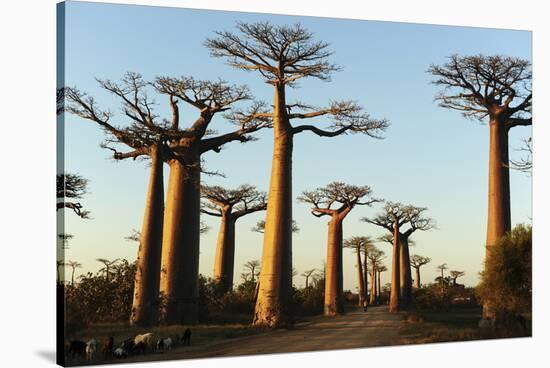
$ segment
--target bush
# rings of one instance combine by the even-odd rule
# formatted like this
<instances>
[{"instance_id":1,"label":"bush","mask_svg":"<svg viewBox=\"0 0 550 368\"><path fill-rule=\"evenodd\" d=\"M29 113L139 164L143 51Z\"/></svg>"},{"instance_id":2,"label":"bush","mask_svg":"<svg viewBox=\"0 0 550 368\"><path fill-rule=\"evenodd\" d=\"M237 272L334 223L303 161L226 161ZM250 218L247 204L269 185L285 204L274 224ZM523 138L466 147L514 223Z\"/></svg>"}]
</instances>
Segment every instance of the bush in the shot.
<instances>
[{"instance_id":1,"label":"bush","mask_svg":"<svg viewBox=\"0 0 550 368\"><path fill-rule=\"evenodd\" d=\"M132 306L136 264L124 261L112 266L108 276L105 272L89 273L81 276L79 282L74 285L65 285L66 327L68 331L74 331L86 327L89 323L104 322L125 322L129 320Z\"/></svg>"},{"instance_id":2,"label":"bush","mask_svg":"<svg viewBox=\"0 0 550 368\"><path fill-rule=\"evenodd\" d=\"M490 249L490 254L486 261L485 269L482 273L482 281L478 287L478 291L482 301L488 303L498 319L503 320L518 318L523 314L530 314L532 302L532 226L518 225L508 234L499 240L497 244Z\"/></svg>"},{"instance_id":3,"label":"bush","mask_svg":"<svg viewBox=\"0 0 550 368\"><path fill-rule=\"evenodd\" d=\"M453 308L478 306L479 302L475 288L465 288L461 286L444 286L443 289L439 283L431 284L419 289L414 289L414 301L417 308L425 310L435 310L433 311L449 310Z\"/></svg>"}]
</instances>

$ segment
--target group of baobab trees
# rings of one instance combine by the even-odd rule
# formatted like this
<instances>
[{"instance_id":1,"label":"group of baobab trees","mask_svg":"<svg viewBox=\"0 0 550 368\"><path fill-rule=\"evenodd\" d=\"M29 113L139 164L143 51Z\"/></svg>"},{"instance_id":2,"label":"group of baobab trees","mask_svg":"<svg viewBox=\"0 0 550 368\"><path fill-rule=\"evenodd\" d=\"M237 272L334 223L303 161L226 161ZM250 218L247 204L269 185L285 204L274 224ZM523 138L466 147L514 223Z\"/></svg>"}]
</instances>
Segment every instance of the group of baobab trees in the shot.
<instances>
[{"instance_id":1,"label":"group of baobab trees","mask_svg":"<svg viewBox=\"0 0 550 368\"><path fill-rule=\"evenodd\" d=\"M123 117L130 122L122 127L111 123L114 114L98 107L94 98L75 88L65 88L65 110L98 124L108 135L103 147L112 151L115 160L146 158L151 162L149 181L142 227L131 324L152 325L159 321L159 293L167 300L162 319L166 323L196 323L198 319L198 282L200 213L222 217L214 274L228 289L232 283L236 219L248 213L266 209L262 260L253 324L274 327L289 325L293 322L291 307L292 277L292 161L294 136L308 131L324 138L356 133L379 139L389 124L385 119L373 119L354 101L332 101L326 108L316 108L301 102L287 102L286 92L305 77L326 81L340 68L328 60L332 54L327 43L314 40L313 34L300 25L280 26L267 23L237 23L235 31L218 32L204 43L213 57L226 59L230 66L256 74L273 89L272 105L254 100L246 86L232 85L222 80L200 80L187 76L178 78L161 76L147 82L137 73L127 73L119 83L98 79L99 86L121 100ZM447 87L438 98L442 106L462 110L467 116L490 117L491 136L489 194L489 218L487 244L491 245L510 228L509 189L507 132L512 126L530 125L530 92L527 96L516 85L530 81L529 62L507 57L453 57L443 66L432 66L429 71L438 78L435 83ZM219 187L202 186L203 201L201 206L201 173L205 173L202 156L209 152L220 152L222 147L231 142L247 142L254 139L254 133L265 128L273 129L273 151L269 189L266 195L249 186L243 186L232 191ZM341 310L343 222L346 215L357 205L370 205L377 201L371 197L371 188L332 183L326 187L302 194L299 199L312 205L314 216L330 216L326 276L325 311L336 314ZM392 280L390 311L402 309L411 303L411 268L407 241L413 232L433 228L433 221L424 215L425 208L387 202L379 215L364 221L386 229L392 245ZM147 97L149 89L165 97L172 111L171 119L161 119L154 111L154 103ZM237 126L232 132L216 135L210 127L214 117L220 115ZM179 108L180 102L196 109L196 116L184 124ZM317 120L310 125L297 122L320 117L329 119L328 127L321 129ZM166 162L170 170L166 198L164 198L163 167ZM523 101L516 105L511 103L519 98ZM123 152L118 149L120 145L128 147Z\"/></svg>"}]
</instances>

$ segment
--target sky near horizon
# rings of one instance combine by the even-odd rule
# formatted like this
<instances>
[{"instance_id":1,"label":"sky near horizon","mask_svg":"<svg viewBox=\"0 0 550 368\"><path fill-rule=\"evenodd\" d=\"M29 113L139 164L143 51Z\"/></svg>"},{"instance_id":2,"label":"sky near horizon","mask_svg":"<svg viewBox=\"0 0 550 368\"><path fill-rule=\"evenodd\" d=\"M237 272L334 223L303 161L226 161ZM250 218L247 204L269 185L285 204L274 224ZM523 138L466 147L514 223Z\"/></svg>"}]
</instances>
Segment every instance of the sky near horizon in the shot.
<instances>
[{"instance_id":1,"label":"sky near horizon","mask_svg":"<svg viewBox=\"0 0 550 368\"><path fill-rule=\"evenodd\" d=\"M317 39L328 42L333 53L331 60L343 68L328 82L311 79L300 82L299 88L288 89L287 98L322 107L332 100L354 99L374 118L387 118L391 124L381 141L361 135L347 135L334 138L322 138L306 132L296 136L293 157L293 192L295 196L334 181L371 186L375 197L426 207L438 229L414 233L411 253L430 257L433 261L421 269L423 282L431 282L437 276L436 265L447 262L449 269L467 272L459 282L474 286L483 261L487 211L488 126L484 123L465 119L460 113L438 107L433 98L440 88L429 83L433 79L426 71L431 64L443 64L449 55L500 54L531 60L531 32L522 31L427 25L406 23L275 15L175 8L78 2L66 2L65 45L65 80L67 86L75 86L95 97L99 106L117 113L112 122L125 125L118 100L99 88L94 78L118 80L128 71L140 72L147 81L159 76L192 76L199 79L224 79L231 83L248 85L255 98L271 102L273 91L257 74L234 69L220 59L211 57L202 43L216 31L235 30L235 22L268 21L278 25L300 23ZM113 162L110 151L99 148L105 133L94 123L67 114L65 136L65 170L89 179L89 193L80 202L91 212L92 220L82 220L66 209L65 232L74 235L65 257L83 264L76 275L101 268L96 258L136 260L137 245L124 239L134 229L140 230L148 178L147 162L129 160ZM232 188L251 183L264 191L268 189L272 147L272 131L265 130L256 135L260 139L246 144L230 143L219 153L204 154L207 169L225 172L226 178L202 176L204 183ZM327 219L311 216L309 206L294 200L294 217L301 230L293 236L293 263L299 273L311 268L320 268L326 256ZM248 260L261 259L262 235L249 230L264 217L265 211L244 217L238 221L236 235L235 282L239 282L243 264ZM511 171L512 224L529 223L531 216L531 177L524 173ZM344 238L366 234L374 238L384 234L382 229L360 221L362 217L376 215L381 205L356 207L344 221ZM212 272L219 218L201 217L212 229L201 237L200 272L209 276ZM355 291L357 282L354 254L344 249L344 288ZM530 127L517 127L510 132L511 158L520 158L522 139L532 136ZM170 115L167 98L150 91L148 95L157 101L156 112L167 119ZM218 116L210 126L223 134L233 127ZM194 120L195 111L184 108L181 113L183 126ZM385 265L391 266L390 245L379 243L378 247L386 252ZM382 274L382 284L389 282L389 271ZM305 278L296 276L295 283L302 286ZM327 123L318 119L319 127ZM165 164L165 181L169 173Z\"/></svg>"}]
</instances>

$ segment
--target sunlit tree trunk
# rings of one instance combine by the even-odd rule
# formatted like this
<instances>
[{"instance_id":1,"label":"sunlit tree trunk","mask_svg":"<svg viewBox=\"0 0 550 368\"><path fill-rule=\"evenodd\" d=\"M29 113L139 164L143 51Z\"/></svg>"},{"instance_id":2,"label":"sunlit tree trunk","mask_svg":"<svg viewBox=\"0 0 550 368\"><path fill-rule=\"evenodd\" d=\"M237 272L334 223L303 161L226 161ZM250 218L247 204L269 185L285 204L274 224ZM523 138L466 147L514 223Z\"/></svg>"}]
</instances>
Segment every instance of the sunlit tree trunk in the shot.
<instances>
[{"instance_id":1,"label":"sunlit tree trunk","mask_svg":"<svg viewBox=\"0 0 550 368\"><path fill-rule=\"evenodd\" d=\"M415 267L416 274L415 283L415 288L417 288L417 289L421 287L420 274L420 267Z\"/></svg>"},{"instance_id":2,"label":"sunlit tree trunk","mask_svg":"<svg viewBox=\"0 0 550 368\"><path fill-rule=\"evenodd\" d=\"M379 304L383 304L381 302L381 273L379 270L377 273L377 299Z\"/></svg>"},{"instance_id":3,"label":"sunlit tree trunk","mask_svg":"<svg viewBox=\"0 0 550 368\"><path fill-rule=\"evenodd\" d=\"M393 245L392 266L391 288L389 306L389 312L397 312L400 308L400 300L399 296L400 290L400 253L399 246L400 248L399 235L399 227L396 220L394 224Z\"/></svg>"},{"instance_id":4,"label":"sunlit tree trunk","mask_svg":"<svg viewBox=\"0 0 550 368\"><path fill-rule=\"evenodd\" d=\"M402 307L406 307L412 303L412 279L410 262L408 240L405 236L401 236L400 243L400 284L401 296L403 303Z\"/></svg>"},{"instance_id":5,"label":"sunlit tree trunk","mask_svg":"<svg viewBox=\"0 0 550 368\"><path fill-rule=\"evenodd\" d=\"M170 168L164 224L161 281L161 291L166 299L166 309L163 316L164 322L170 324L192 324L198 322L198 276L199 254L200 218L200 158L198 150L191 150L189 154L181 160L173 160L169 162Z\"/></svg>"},{"instance_id":6,"label":"sunlit tree trunk","mask_svg":"<svg viewBox=\"0 0 550 368\"><path fill-rule=\"evenodd\" d=\"M491 117L490 121L489 168L488 209L488 218L486 248L486 262L490 255L490 248L496 244L501 237L511 230L510 199L509 164L508 139L508 132L502 120L497 117ZM495 316L490 305L485 301L483 308L483 317L487 319L495 319Z\"/></svg>"},{"instance_id":7,"label":"sunlit tree trunk","mask_svg":"<svg viewBox=\"0 0 550 368\"><path fill-rule=\"evenodd\" d=\"M343 249L342 245L343 241L343 230L342 221L337 215L333 215L331 220L328 225L327 261L326 266L325 293L324 310L324 314L330 316L344 313L343 292Z\"/></svg>"},{"instance_id":8,"label":"sunlit tree trunk","mask_svg":"<svg viewBox=\"0 0 550 368\"><path fill-rule=\"evenodd\" d=\"M151 167L148 191L146 199L137 263L133 301L130 324L140 326L150 326L158 323L159 303L159 290L162 246L163 226L164 199L163 166L162 152L160 146L154 145L151 149Z\"/></svg>"},{"instance_id":9,"label":"sunlit tree trunk","mask_svg":"<svg viewBox=\"0 0 550 368\"><path fill-rule=\"evenodd\" d=\"M235 219L230 211L222 211L221 225L218 236L217 245L213 275L213 278L220 283L220 291L224 293L230 291L233 285L234 264L235 250ZM254 283L254 274L252 271L252 280Z\"/></svg>"},{"instance_id":10,"label":"sunlit tree trunk","mask_svg":"<svg viewBox=\"0 0 550 368\"><path fill-rule=\"evenodd\" d=\"M259 290L253 321L254 325L263 325L273 327L288 325L293 322L290 303L292 286L292 232L292 164L293 136L286 112L286 103L284 85L276 84L275 89L273 117L274 145L266 218Z\"/></svg>"},{"instance_id":11,"label":"sunlit tree trunk","mask_svg":"<svg viewBox=\"0 0 550 368\"><path fill-rule=\"evenodd\" d=\"M368 277L368 251L367 247L365 247L364 252L363 266L364 280L364 299L366 304L368 304L369 296L369 291L368 286L369 288Z\"/></svg>"},{"instance_id":12,"label":"sunlit tree trunk","mask_svg":"<svg viewBox=\"0 0 550 368\"><path fill-rule=\"evenodd\" d=\"M361 255L361 250L359 246L356 250L357 265L358 275L358 287L359 307L363 307L365 303L364 280L363 270L362 266Z\"/></svg>"},{"instance_id":13,"label":"sunlit tree trunk","mask_svg":"<svg viewBox=\"0 0 550 368\"><path fill-rule=\"evenodd\" d=\"M373 304L371 305L377 304L377 299L376 294L377 286L376 269L373 265L373 267L371 267L371 282L370 295L370 299L369 304Z\"/></svg>"}]
</instances>

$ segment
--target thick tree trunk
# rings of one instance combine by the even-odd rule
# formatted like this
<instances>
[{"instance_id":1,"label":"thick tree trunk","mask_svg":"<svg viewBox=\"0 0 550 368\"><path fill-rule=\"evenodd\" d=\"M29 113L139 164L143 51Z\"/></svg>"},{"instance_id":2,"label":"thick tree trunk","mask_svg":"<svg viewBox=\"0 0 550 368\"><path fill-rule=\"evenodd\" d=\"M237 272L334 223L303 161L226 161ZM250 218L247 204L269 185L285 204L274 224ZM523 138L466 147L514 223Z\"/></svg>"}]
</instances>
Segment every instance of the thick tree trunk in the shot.
<instances>
[{"instance_id":1,"label":"thick tree trunk","mask_svg":"<svg viewBox=\"0 0 550 368\"><path fill-rule=\"evenodd\" d=\"M394 225L394 238L392 261L392 267L391 288L389 306L389 312L395 312L399 311L400 307L400 300L399 296L400 290L400 253L399 246L400 248L399 235L399 228L396 222Z\"/></svg>"},{"instance_id":2,"label":"thick tree trunk","mask_svg":"<svg viewBox=\"0 0 550 368\"><path fill-rule=\"evenodd\" d=\"M274 148L267 209L260 279L260 286L253 319L253 324L271 327L285 326L293 323L291 304L292 280L292 166L293 134L286 113L286 105L284 85L276 85L275 91L273 119L274 127Z\"/></svg>"},{"instance_id":3,"label":"thick tree trunk","mask_svg":"<svg viewBox=\"0 0 550 368\"><path fill-rule=\"evenodd\" d=\"M405 236L401 236L400 243L400 286L402 302L402 307L408 307L412 302L412 279L409 252L408 240Z\"/></svg>"},{"instance_id":4,"label":"thick tree trunk","mask_svg":"<svg viewBox=\"0 0 550 368\"><path fill-rule=\"evenodd\" d=\"M419 289L421 287L420 274L420 267L415 267L416 274L415 283L415 288Z\"/></svg>"},{"instance_id":5,"label":"thick tree trunk","mask_svg":"<svg viewBox=\"0 0 550 368\"><path fill-rule=\"evenodd\" d=\"M213 275L213 278L219 282L220 286L220 291L224 293L228 292L232 290L233 284L235 245L235 219L229 211L222 213L221 225L218 236ZM252 271L252 281L254 281L254 271Z\"/></svg>"},{"instance_id":6,"label":"thick tree trunk","mask_svg":"<svg viewBox=\"0 0 550 368\"><path fill-rule=\"evenodd\" d=\"M338 218L338 215L334 215L328 225L327 263L325 286L324 315L331 316L344 313L343 292L343 254L342 247L343 237L342 220Z\"/></svg>"},{"instance_id":7,"label":"thick tree trunk","mask_svg":"<svg viewBox=\"0 0 550 368\"><path fill-rule=\"evenodd\" d=\"M377 273L377 300L380 305L381 303L381 273L379 270Z\"/></svg>"},{"instance_id":8,"label":"thick tree trunk","mask_svg":"<svg viewBox=\"0 0 550 368\"><path fill-rule=\"evenodd\" d=\"M170 160L170 169L164 223L161 282L161 291L166 300L166 306L163 316L164 322L168 324L193 324L198 322L198 278L200 223L200 157L197 150L193 150L181 160Z\"/></svg>"},{"instance_id":9,"label":"thick tree trunk","mask_svg":"<svg viewBox=\"0 0 550 368\"><path fill-rule=\"evenodd\" d=\"M376 305L378 302L376 295L377 286L376 269L372 266L371 273L371 282L370 295L370 299L369 304Z\"/></svg>"},{"instance_id":10,"label":"thick tree trunk","mask_svg":"<svg viewBox=\"0 0 550 368\"><path fill-rule=\"evenodd\" d=\"M157 146L153 146L150 153L151 161L151 167L148 191L146 201L138 253L132 309L130 320L130 325L135 325L145 327L157 325L159 316L159 295L161 260L163 228L164 198L163 167L161 148Z\"/></svg>"},{"instance_id":11,"label":"thick tree trunk","mask_svg":"<svg viewBox=\"0 0 550 368\"><path fill-rule=\"evenodd\" d=\"M369 302L369 293L368 272L368 250L366 247L364 250L363 269L364 277L364 295L365 305L367 306Z\"/></svg>"},{"instance_id":12,"label":"thick tree trunk","mask_svg":"<svg viewBox=\"0 0 550 368\"><path fill-rule=\"evenodd\" d=\"M356 250L357 263L358 277L358 292L359 304L357 304L361 307L364 307L365 303L364 292L364 280L362 264L361 257L361 251L359 247Z\"/></svg>"},{"instance_id":13,"label":"thick tree trunk","mask_svg":"<svg viewBox=\"0 0 550 368\"><path fill-rule=\"evenodd\" d=\"M489 122L490 128L489 163L488 207L488 217L486 247L486 262L490 255L490 247L494 246L502 236L511 230L510 188L509 171L508 132L502 120L497 117L492 117ZM495 319L495 315L488 303L484 303L483 308L483 319Z\"/></svg>"}]
</instances>

